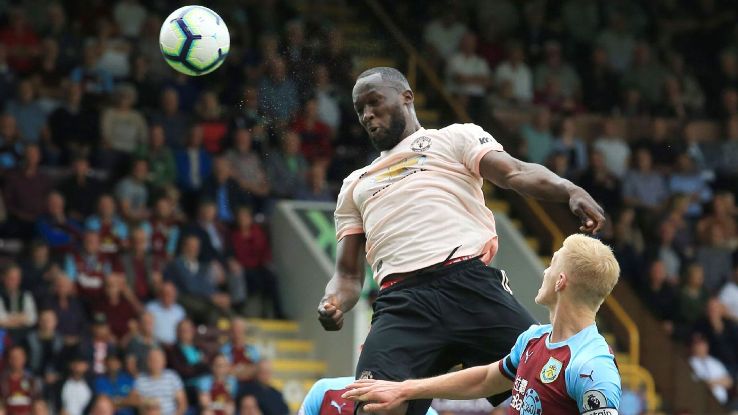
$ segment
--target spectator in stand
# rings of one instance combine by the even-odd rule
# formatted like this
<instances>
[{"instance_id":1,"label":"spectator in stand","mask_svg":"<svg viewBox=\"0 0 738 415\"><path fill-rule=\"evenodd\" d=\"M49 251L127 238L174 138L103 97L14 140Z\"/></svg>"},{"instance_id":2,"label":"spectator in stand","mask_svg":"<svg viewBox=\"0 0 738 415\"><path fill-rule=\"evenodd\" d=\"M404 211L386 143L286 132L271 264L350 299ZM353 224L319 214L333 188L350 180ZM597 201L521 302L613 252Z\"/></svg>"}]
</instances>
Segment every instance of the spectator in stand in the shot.
<instances>
[{"instance_id":1,"label":"spectator in stand","mask_svg":"<svg viewBox=\"0 0 738 415\"><path fill-rule=\"evenodd\" d=\"M36 220L44 211L46 207L46 197L51 189L51 183L49 179L39 168L41 157L40 149L37 145L31 144L25 147L23 164L17 169L5 174L4 190L3 195L9 218L7 225L9 229L8 233L12 236L27 240L34 234Z\"/></svg>"},{"instance_id":2,"label":"spectator in stand","mask_svg":"<svg viewBox=\"0 0 738 415\"><path fill-rule=\"evenodd\" d=\"M65 345L70 348L74 347L80 342L80 338L87 330L87 316L82 303L77 296L73 282L67 277L60 275L54 279L54 288L52 293L49 298L45 301L44 307L53 310L58 318L58 326L56 331L62 336Z\"/></svg>"},{"instance_id":3,"label":"spectator in stand","mask_svg":"<svg viewBox=\"0 0 738 415\"><path fill-rule=\"evenodd\" d=\"M91 406L89 412L90 415L119 415L119 411L116 411L116 409L112 399L107 395L99 395L98 396L96 392L96 396Z\"/></svg>"},{"instance_id":4,"label":"spectator in stand","mask_svg":"<svg viewBox=\"0 0 738 415\"><path fill-rule=\"evenodd\" d=\"M725 309L725 317L730 319L734 322L738 324L738 264L734 264L734 265L730 280L724 284L719 293L718 298Z\"/></svg>"},{"instance_id":5,"label":"spectator in stand","mask_svg":"<svg viewBox=\"0 0 738 415\"><path fill-rule=\"evenodd\" d=\"M151 351L156 349L160 346L154 336L154 318L152 314L145 312L139 316L138 324L134 324L134 330L132 330L132 336L126 347L126 368L128 372L135 376L140 375L150 369L148 365L150 361L148 357Z\"/></svg>"},{"instance_id":6,"label":"spectator in stand","mask_svg":"<svg viewBox=\"0 0 738 415\"><path fill-rule=\"evenodd\" d=\"M100 49L100 54L97 66L101 69L107 70L113 77L117 81L128 79L130 74L131 64L130 65L132 48L128 40L120 36L114 23L106 16L102 16L98 15L95 22L96 30L96 40Z\"/></svg>"},{"instance_id":7,"label":"spectator in stand","mask_svg":"<svg viewBox=\"0 0 738 415\"><path fill-rule=\"evenodd\" d=\"M735 373L738 368L738 352L735 347L738 341L738 325L726 317L726 310L717 297L713 297L708 300L704 316L696 323L695 331L701 334L708 342L712 355L719 359L727 368L730 373Z\"/></svg>"},{"instance_id":8,"label":"spectator in stand","mask_svg":"<svg viewBox=\"0 0 738 415\"><path fill-rule=\"evenodd\" d=\"M635 166L627 172L623 181L623 198L626 204L635 208L639 214L651 215L658 214L664 207L669 195L667 184L662 175L658 172L653 170L651 153L646 148L641 148L636 151L633 165Z\"/></svg>"},{"instance_id":9,"label":"spectator in stand","mask_svg":"<svg viewBox=\"0 0 738 415\"><path fill-rule=\"evenodd\" d=\"M76 248L82 233L82 225L75 220L67 217L64 208L65 202L63 197L59 192L53 191L47 196L47 213L39 218L36 225L37 233L50 248L55 255L64 254L72 249Z\"/></svg>"},{"instance_id":10,"label":"spectator in stand","mask_svg":"<svg viewBox=\"0 0 738 415\"><path fill-rule=\"evenodd\" d=\"M24 291L30 291L34 299L38 304L45 300L53 286L54 278L58 275L60 268L56 262L52 261L49 246L42 241L36 240L30 244L28 256L21 261L21 265L23 278L21 286Z\"/></svg>"},{"instance_id":11,"label":"spectator in stand","mask_svg":"<svg viewBox=\"0 0 738 415\"><path fill-rule=\"evenodd\" d=\"M636 217L635 210L631 208L625 208L620 211L617 220L614 224L612 241L609 243L621 267L621 275L633 279L640 275L640 271L643 267L643 256L645 248L645 243L643 234L636 224Z\"/></svg>"},{"instance_id":12,"label":"spectator in stand","mask_svg":"<svg viewBox=\"0 0 738 415\"><path fill-rule=\"evenodd\" d=\"M352 74L352 55L346 50L343 35L340 29L334 27L326 34L326 47L318 60L331 69L332 81L341 89L350 89L353 85L355 80Z\"/></svg>"},{"instance_id":13,"label":"spectator in stand","mask_svg":"<svg viewBox=\"0 0 738 415\"><path fill-rule=\"evenodd\" d=\"M583 90L583 104L589 111L600 113L608 113L615 107L617 98L620 94L618 88L618 75L609 67L607 51L602 47L593 47L590 60L581 72L583 85L587 86Z\"/></svg>"},{"instance_id":14,"label":"spectator in stand","mask_svg":"<svg viewBox=\"0 0 738 415\"><path fill-rule=\"evenodd\" d=\"M623 73L630 67L636 42L635 36L629 29L626 23L626 16L617 11L609 16L608 27L600 32L596 39L596 45L602 47L608 58L609 66L619 73Z\"/></svg>"},{"instance_id":15,"label":"spectator in stand","mask_svg":"<svg viewBox=\"0 0 738 415\"><path fill-rule=\"evenodd\" d=\"M21 289L21 282L22 278L21 269L17 264L12 263L3 269L2 276L2 280L3 288L0 294L0 328L6 329L8 334L15 343L20 342L27 334L30 329L36 325L37 319L37 311L36 304L30 292Z\"/></svg>"},{"instance_id":16,"label":"spectator in stand","mask_svg":"<svg viewBox=\"0 0 738 415\"><path fill-rule=\"evenodd\" d=\"M673 331L673 325L676 315L676 302L677 298L673 283L669 282L664 263L657 259L650 263L648 281L645 281L645 289L641 291L644 302L651 311L658 319L662 321L664 327L669 334Z\"/></svg>"},{"instance_id":17,"label":"spectator in stand","mask_svg":"<svg viewBox=\"0 0 738 415\"><path fill-rule=\"evenodd\" d=\"M714 224L708 229L709 237L705 244L700 246L697 250L695 259L701 264L705 272L705 286L709 293L714 293L729 279L733 269L732 256L732 249L728 247L723 229L718 224Z\"/></svg>"},{"instance_id":18,"label":"spectator in stand","mask_svg":"<svg viewBox=\"0 0 738 415\"><path fill-rule=\"evenodd\" d=\"M708 293L704 285L704 271L701 265L695 263L687 267L684 282L677 296L677 322L681 324L682 331L688 333L702 314L708 299Z\"/></svg>"},{"instance_id":19,"label":"spectator in stand","mask_svg":"<svg viewBox=\"0 0 738 415\"><path fill-rule=\"evenodd\" d=\"M240 207L237 212L236 228L230 234L230 242L233 248L235 257L243 268L249 293L249 302L251 302L255 295L259 295L272 306L270 311L266 306L262 304L261 317L267 317L271 311L275 317L281 319L285 318L279 294L278 278L271 269L272 254L270 244L266 233L260 225L254 222L251 209L247 207Z\"/></svg>"},{"instance_id":20,"label":"spectator in stand","mask_svg":"<svg viewBox=\"0 0 738 415\"><path fill-rule=\"evenodd\" d=\"M164 282L161 287L157 301L153 300L146 305L146 311L154 316L154 336L157 342L166 346L174 344L176 340L177 325L186 317L185 309L177 302L177 287L171 282Z\"/></svg>"},{"instance_id":21,"label":"spectator in stand","mask_svg":"<svg viewBox=\"0 0 738 415\"><path fill-rule=\"evenodd\" d=\"M83 155L76 155L72 162L71 175L62 181L58 187L66 202L68 212L70 217L75 220L81 222L94 213L95 209L95 204L104 191L103 184L91 171L88 159Z\"/></svg>"},{"instance_id":22,"label":"spectator in stand","mask_svg":"<svg viewBox=\"0 0 738 415\"><path fill-rule=\"evenodd\" d=\"M109 326L109 331L113 335L113 339L119 343L128 336L130 329L130 321L135 321L137 316L143 311L143 308L130 287L123 277L109 277L105 282L105 294L97 303L93 308L95 312L105 316L106 321Z\"/></svg>"},{"instance_id":23,"label":"spectator in stand","mask_svg":"<svg viewBox=\"0 0 738 415\"><path fill-rule=\"evenodd\" d=\"M485 93L491 82L491 71L486 61L477 54L477 36L470 32L466 32L462 37L458 46L458 51L449 57L446 69L446 74L448 78L448 90L453 93L462 106L468 111L472 119L477 120L482 115Z\"/></svg>"},{"instance_id":24,"label":"spectator in stand","mask_svg":"<svg viewBox=\"0 0 738 415\"><path fill-rule=\"evenodd\" d=\"M717 113L718 117L725 119L733 117L738 116L738 90L735 88L725 88L722 92L720 102L720 107Z\"/></svg>"},{"instance_id":25,"label":"spectator in stand","mask_svg":"<svg viewBox=\"0 0 738 415\"><path fill-rule=\"evenodd\" d=\"M42 391L42 386L38 380L30 372L26 371L26 351L20 346L16 345L7 350L7 358L3 372L4 372L0 378L0 406L7 415L21 415L30 414L33 401L41 397Z\"/></svg>"},{"instance_id":26,"label":"spectator in stand","mask_svg":"<svg viewBox=\"0 0 738 415\"><path fill-rule=\"evenodd\" d=\"M552 112L572 114L582 112L583 110L578 101L578 97L570 96L566 96L561 86L560 79L550 74L545 81L544 87L536 92L534 98L533 103L538 106L545 106Z\"/></svg>"},{"instance_id":27,"label":"spectator in stand","mask_svg":"<svg viewBox=\"0 0 738 415\"><path fill-rule=\"evenodd\" d=\"M28 355L27 367L34 375L43 380L44 388L46 390L50 389L59 379L59 374L62 373L62 353L64 346L64 342L62 337L56 330L58 323L57 317L53 310L43 310L39 313L38 326L33 330L28 333L22 344Z\"/></svg>"},{"instance_id":28,"label":"spectator in stand","mask_svg":"<svg viewBox=\"0 0 738 415\"><path fill-rule=\"evenodd\" d=\"M78 352L91 366L91 372L95 375L105 373L105 359L107 355L117 353L118 349L115 339L111 332L106 315L102 313L92 312L92 324L89 338L85 338L79 348Z\"/></svg>"},{"instance_id":29,"label":"spectator in stand","mask_svg":"<svg viewBox=\"0 0 738 415\"><path fill-rule=\"evenodd\" d=\"M188 319L183 319L177 326L177 341L172 347L168 349L167 360L169 367L179 375L184 383L185 390L190 406L197 406L199 399L199 385L202 380L210 371L210 366L204 353L201 349L194 344L195 334L195 328L193 323Z\"/></svg>"},{"instance_id":30,"label":"spectator in stand","mask_svg":"<svg viewBox=\"0 0 738 415\"><path fill-rule=\"evenodd\" d=\"M328 189L326 181L327 167L328 169L327 161L317 160L311 165L307 175L307 179L305 184L297 190L295 198L299 200L322 201L332 201L334 197L333 193Z\"/></svg>"},{"instance_id":31,"label":"spectator in stand","mask_svg":"<svg viewBox=\"0 0 738 415\"><path fill-rule=\"evenodd\" d=\"M734 197L732 193L726 192L719 192L714 196L710 205L711 209L710 214L705 216L697 222L696 231L698 241L703 244L708 243L710 236L710 231L715 225L721 228L729 246L735 247L738 242L738 226L734 217L736 213L734 203Z\"/></svg>"},{"instance_id":32,"label":"spectator in stand","mask_svg":"<svg viewBox=\"0 0 738 415\"><path fill-rule=\"evenodd\" d=\"M668 281L673 285L677 284L681 273L682 259L681 253L676 242L676 225L671 221L667 221L662 222L658 230L658 239L655 246L651 249L651 257L658 259L664 264Z\"/></svg>"},{"instance_id":33,"label":"spectator in stand","mask_svg":"<svg viewBox=\"0 0 738 415\"><path fill-rule=\"evenodd\" d=\"M624 178L628 168L628 163L631 153L630 149L619 131L619 120L615 118L608 118L603 123L601 136L594 143L594 149L598 150L605 158L605 163L610 171L618 178Z\"/></svg>"},{"instance_id":34,"label":"spectator in stand","mask_svg":"<svg viewBox=\"0 0 738 415\"><path fill-rule=\"evenodd\" d=\"M303 111L297 119L291 124L290 129L299 134L301 138L301 150L304 157L311 162L319 158L331 157L333 153L332 142L334 132L331 131L329 126L320 121L318 117L318 105L316 99L310 99L305 102Z\"/></svg>"},{"instance_id":35,"label":"spectator in stand","mask_svg":"<svg viewBox=\"0 0 738 415\"><path fill-rule=\"evenodd\" d=\"M655 117L651 123L649 131L647 136L643 137L636 142L635 147L643 148L647 148L652 156L654 167L666 175L671 172L679 154L680 144L672 136L668 119L663 117ZM693 153L684 151L684 153L693 158Z\"/></svg>"},{"instance_id":36,"label":"spectator in stand","mask_svg":"<svg viewBox=\"0 0 738 415\"><path fill-rule=\"evenodd\" d=\"M6 172L19 166L23 154L24 146L14 117L6 113L0 115L0 171Z\"/></svg>"},{"instance_id":37,"label":"spectator in stand","mask_svg":"<svg viewBox=\"0 0 738 415\"><path fill-rule=\"evenodd\" d=\"M299 108L298 93L297 87L292 78L288 76L285 62L282 58L276 57L271 60L268 64L269 69L268 74L261 79L259 86L259 105L260 111L279 127L287 125L297 113Z\"/></svg>"},{"instance_id":38,"label":"spectator in stand","mask_svg":"<svg viewBox=\"0 0 738 415\"><path fill-rule=\"evenodd\" d=\"M257 399L252 395L243 395L239 401L239 415L264 415L259 406Z\"/></svg>"},{"instance_id":39,"label":"spectator in stand","mask_svg":"<svg viewBox=\"0 0 738 415\"><path fill-rule=\"evenodd\" d=\"M14 7L9 9L7 25L0 33L0 43L4 44L7 49L7 60L8 64L16 73L25 74L32 70L36 58L39 52L39 39L28 21L24 8L20 7Z\"/></svg>"},{"instance_id":40,"label":"spectator in stand","mask_svg":"<svg viewBox=\"0 0 738 415\"><path fill-rule=\"evenodd\" d=\"M194 125L190 129L187 136L187 146L179 150L175 153L175 161L177 169L177 177L179 189L183 192L185 206L185 210L188 211L195 205L199 191L203 188L203 185L211 175L212 169L212 156L202 147L203 139L203 132L202 127L198 125Z\"/></svg>"},{"instance_id":41,"label":"spectator in stand","mask_svg":"<svg viewBox=\"0 0 738 415\"><path fill-rule=\"evenodd\" d=\"M639 91L647 105L652 106L659 103L663 91L662 87L666 76L666 71L657 61L653 60L650 46L646 42L638 42L633 50L633 59L632 64L626 73L624 73L622 80L622 84L628 87L632 87Z\"/></svg>"},{"instance_id":42,"label":"spectator in stand","mask_svg":"<svg viewBox=\"0 0 738 415\"><path fill-rule=\"evenodd\" d=\"M695 335L692 340L691 351L689 362L692 369L697 378L705 382L712 392L714 396L719 402L723 404L727 403L729 390L733 385L733 381L724 364L710 354L709 342L700 335Z\"/></svg>"},{"instance_id":43,"label":"spectator in stand","mask_svg":"<svg viewBox=\"0 0 738 415\"><path fill-rule=\"evenodd\" d=\"M266 161L266 170L268 181L280 185L271 187L271 193L275 198L286 199L295 197L298 188L303 186L309 167L308 163L300 152L300 137L296 132L289 130L282 132L280 139L281 151L270 154Z\"/></svg>"},{"instance_id":44,"label":"spectator in stand","mask_svg":"<svg viewBox=\"0 0 738 415\"><path fill-rule=\"evenodd\" d=\"M319 120L329 126L332 131L336 132L340 130L340 126L342 114L339 104L339 93L337 88L331 81L331 75L328 69L325 65L317 65L315 69L313 93L317 102L317 115Z\"/></svg>"},{"instance_id":45,"label":"spectator in stand","mask_svg":"<svg viewBox=\"0 0 738 415\"><path fill-rule=\"evenodd\" d=\"M256 398L259 404L260 409L267 415L285 415L289 414L289 410L282 393L272 386L272 374L271 363L266 360L262 360L257 363L257 369L256 382L251 383L240 392L248 395L253 394Z\"/></svg>"},{"instance_id":46,"label":"spectator in stand","mask_svg":"<svg viewBox=\"0 0 738 415\"><path fill-rule=\"evenodd\" d=\"M524 105L530 103L533 97L533 84L532 73L530 68L525 61L525 54L522 45L515 43L509 43L507 50L508 59L498 65L495 71L495 82L500 85L508 81L512 88L512 95L517 103Z\"/></svg>"},{"instance_id":47,"label":"spectator in stand","mask_svg":"<svg viewBox=\"0 0 738 415\"><path fill-rule=\"evenodd\" d=\"M148 176L148 180L155 189L160 191L166 187L173 185L176 181L176 166L173 152L166 144L163 126L156 124L152 124L149 129L149 141L148 145L140 150L138 156L145 159L148 163L150 172Z\"/></svg>"},{"instance_id":48,"label":"spectator in stand","mask_svg":"<svg viewBox=\"0 0 738 415\"><path fill-rule=\"evenodd\" d=\"M712 192L707 182L704 177L696 168L694 161L690 155L686 153L682 153L677 157L676 170L671 176L669 180L669 189L672 194L682 194L688 196L690 200L687 214L690 219L698 219L702 214L702 204L709 202L712 198Z\"/></svg>"},{"instance_id":49,"label":"spectator in stand","mask_svg":"<svg viewBox=\"0 0 738 415\"><path fill-rule=\"evenodd\" d=\"M570 175L579 173L587 167L588 156L586 146L583 141L579 138L577 130L576 121L575 117L566 117L561 122L558 131L557 137L553 144L553 150L562 152L566 155L567 163L567 169L570 173Z\"/></svg>"},{"instance_id":50,"label":"spectator in stand","mask_svg":"<svg viewBox=\"0 0 738 415\"><path fill-rule=\"evenodd\" d=\"M48 137L47 118L47 114L38 102L32 81L28 79L19 82L16 95L16 99L9 101L6 105L6 111L16 119L19 131L23 139L24 143L32 143L39 144L47 141Z\"/></svg>"},{"instance_id":51,"label":"spectator in stand","mask_svg":"<svg viewBox=\"0 0 738 415\"><path fill-rule=\"evenodd\" d=\"M231 116L232 121L230 129L232 134L236 129L246 129L251 132L255 147L263 150L266 146L265 142L267 137L265 131L268 121L260 111L259 106L260 101L257 88L253 86L247 86L243 88L242 97Z\"/></svg>"},{"instance_id":52,"label":"spectator in stand","mask_svg":"<svg viewBox=\"0 0 738 415\"><path fill-rule=\"evenodd\" d=\"M113 12L114 21L120 29L122 35L131 40L136 40L140 34L147 15L146 9L136 0L122 0L114 7Z\"/></svg>"},{"instance_id":53,"label":"spectator in stand","mask_svg":"<svg viewBox=\"0 0 738 415\"><path fill-rule=\"evenodd\" d=\"M63 104L50 113L48 121L51 143L62 151L62 160L68 160L70 152L79 151L84 149L88 151L98 146L100 134L99 123L99 116L97 108L82 105L83 90L79 83L68 83L65 88L65 99Z\"/></svg>"},{"instance_id":54,"label":"spectator in stand","mask_svg":"<svg viewBox=\"0 0 738 415\"><path fill-rule=\"evenodd\" d=\"M468 30L466 26L459 20L459 10L452 6L442 8L437 14L437 17L429 22L424 28L423 37L425 44L428 48L433 62L439 63L449 59L455 53L462 38Z\"/></svg>"},{"instance_id":55,"label":"spectator in stand","mask_svg":"<svg viewBox=\"0 0 738 415\"><path fill-rule=\"evenodd\" d=\"M537 92L544 88L547 79L551 77L557 79L558 83L561 87L561 91L564 97L568 98L580 96L581 90L581 82L579 76L571 65L567 62L563 60L561 48L559 43L551 40L546 42L545 48L546 56L545 61L541 63L535 68L534 75L534 87Z\"/></svg>"},{"instance_id":56,"label":"spectator in stand","mask_svg":"<svg viewBox=\"0 0 738 415\"><path fill-rule=\"evenodd\" d=\"M166 146L174 150L184 147L185 143L182 139L188 136L189 122L189 117L180 108L179 99L179 95L176 89L172 88L166 88L161 94L161 109L153 115L151 120L153 125L160 125L164 131Z\"/></svg>"},{"instance_id":57,"label":"spectator in stand","mask_svg":"<svg viewBox=\"0 0 738 415\"><path fill-rule=\"evenodd\" d=\"M199 406L203 413L210 413L214 415L231 415L235 414L235 401L238 391L238 383L235 377L230 374L230 366L226 357L218 353L212 360L212 369L211 373L201 379L198 386L199 392Z\"/></svg>"},{"instance_id":58,"label":"spectator in stand","mask_svg":"<svg viewBox=\"0 0 738 415\"><path fill-rule=\"evenodd\" d=\"M247 332L248 328L246 322L239 318L235 318L230 321L229 337L228 341L224 343L219 352L224 355L232 366L231 372L237 379L239 383L239 395L243 394L244 388L254 381L257 373L257 365L260 360L260 354L258 348L251 344L247 343Z\"/></svg>"},{"instance_id":59,"label":"spectator in stand","mask_svg":"<svg viewBox=\"0 0 738 415\"><path fill-rule=\"evenodd\" d=\"M149 193L147 182L149 171L148 162L144 159L134 159L131 165L130 174L119 181L115 188L115 194L120 206L122 216L129 222L137 222L147 219L149 215L148 205Z\"/></svg>"},{"instance_id":60,"label":"spectator in stand","mask_svg":"<svg viewBox=\"0 0 738 415\"><path fill-rule=\"evenodd\" d=\"M166 358L164 352L160 349L156 348L149 351L148 356L148 360L149 372L136 377L134 384L134 397L144 400L152 399L158 402L162 415L184 415L187 408L187 402L182 381L178 375L173 371L166 369Z\"/></svg>"},{"instance_id":61,"label":"spectator in stand","mask_svg":"<svg viewBox=\"0 0 738 415\"><path fill-rule=\"evenodd\" d=\"M705 96L702 88L697 80L691 72L685 63L684 57L677 53L671 53L668 58L670 76L674 77L683 91L683 97L685 105L692 110L692 115L704 115L705 105Z\"/></svg>"},{"instance_id":62,"label":"spectator in stand","mask_svg":"<svg viewBox=\"0 0 738 415\"><path fill-rule=\"evenodd\" d=\"M116 353L109 353L105 358L105 373L97 376L94 382L94 394L99 397L103 396L110 399L111 409L115 409L115 415L134 415L134 410L135 402L131 397L134 381L130 374L122 370L122 364L121 357Z\"/></svg>"},{"instance_id":63,"label":"spectator in stand","mask_svg":"<svg viewBox=\"0 0 738 415\"><path fill-rule=\"evenodd\" d=\"M98 200L97 214L88 217L85 223L85 230L98 233L101 245L100 248L101 252L107 255L113 255L118 253L127 247L128 234L129 230L126 224L118 215L116 211L116 201L110 194L103 194Z\"/></svg>"},{"instance_id":64,"label":"spectator in stand","mask_svg":"<svg viewBox=\"0 0 738 415\"><path fill-rule=\"evenodd\" d=\"M144 302L156 296L161 286L163 277L161 272L165 262L157 258L150 252L149 245L149 237L145 228L140 227L133 230L130 237L130 250L122 256L120 262L121 270L125 277L124 284L126 289L130 289L136 300Z\"/></svg>"},{"instance_id":65,"label":"spectator in stand","mask_svg":"<svg viewBox=\"0 0 738 415\"><path fill-rule=\"evenodd\" d=\"M198 120L198 125L202 128L203 138L203 145L206 151L212 154L220 153L227 133L227 125L224 119L224 111L215 92L211 91L206 91L200 95L195 110L195 114Z\"/></svg>"},{"instance_id":66,"label":"spectator in stand","mask_svg":"<svg viewBox=\"0 0 738 415\"><path fill-rule=\"evenodd\" d=\"M233 146L225 155L225 159L230 165L230 169L234 178L243 190L249 193L252 198L262 199L268 196L270 189L269 182L261 160L259 156L252 148L252 135L251 130L239 128L233 132ZM240 200L235 203L240 204L249 203L249 200ZM264 204L261 200L259 204ZM226 222L231 222L233 218L232 219Z\"/></svg>"},{"instance_id":67,"label":"spectator in stand","mask_svg":"<svg viewBox=\"0 0 738 415\"><path fill-rule=\"evenodd\" d=\"M200 239L194 235L188 235L183 238L180 256L169 264L164 272L165 280L170 281L176 286L179 292L180 303L196 322L201 323L208 322L213 320L230 308L231 300L228 294L217 291L217 283L212 263L199 260L201 246Z\"/></svg>"},{"instance_id":68,"label":"spectator in stand","mask_svg":"<svg viewBox=\"0 0 738 415\"><path fill-rule=\"evenodd\" d=\"M721 176L725 177L724 181L729 182L735 181L738 177L738 116L733 116L726 120L724 127L724 132L726 140L720 144L720 158L718 162L718 171ZM731 189L734 187L729 185Z\"/></svg>"},{"instance_id":69,"label":"spectator in stand","mask_svg":"<svg viewBox=\"0 0 738 415\"><path fill-rule=\"evenodd\" d=\"M64 269L65 277L75 282L81 300L89 307L99 299L103 294L104 282L113 270L113 265L106 255L101 250L100 237L98 233L89 229L84 232L81 250L71 252L65 256Z\"/></svg>"},{"instance_id":70,"label":"spectator in stand","mask_svg":"<svg viewBox=\"0 0 738 415\"><path fill-rule=\"evenodd\" d=\"M527 161L535 163L543 163L553 149L554 138L551 129L551 115L549 110L544 107L539 107L534 115L533 122L522 126L520 133L524 140L524 145L527 150L525 153Z\"/></svg>"},{"instance_id":71,"label":"spectator in stand","mask_svg":"<svg viewBox=\"0 0 738 415\"><path fill-rule=\"evenodd\" d=\"M160 196L155 204L154 211L151 220L141 226L146 232L149 239L148 248L158 264L163 264L174 257L179 240L179 236L180 230L175 216L174 203L172 199L166 196Z\"/></svg>"},{"instance_id":72,"label":"spectator in stand","mask_svg":"<svg viewBox=\"0 0 738 415\"><path fill-rule=\"evenodd\" d=\"M132 155L139 147L145 145L147 138L147 123L142 114L134 108L137 97L137 91L130 85L122 85L117 88L114 98L114 106L107 109L101 114L101 134L104 150L101 156L112 174L118 174L121 166L125 166Z\"/></svg>"},{"instance_id":73,"label":"spectator in stand","mask_svg":"<svg viewBox=\"0 0 738 415\"><path fill-rule=\"evenodd\" d=\"M223 206L217 206L215 202L211 200L205 199L200 204L196 220L185 229L183 233L196 235L201 243L200 260L210 263L214 261L215 271L222 273L220 268L224 268L228 272L240 276L241 271L239 266L232 256L232 250L229 244L227 227L218 219L219 209ZM234 202L231 206L231 213L235 220L235 206L239 205ZM223 166L227 169L228 164L223 162Z\"/></svg>"},{"instance_id":74,"label":"spectator in stand","mask_svg":"<svg viewBox=\"0 0 738 415\"><path fill-rule=\"evenodd\" d=\"M95 106L102 103L103 99L113 91L114 84L112 75L106 70L98 66L100 51L100 46L96 41L92 40L85 45L83 53L83 61L80 65L73 69L70 75L70 80L74 83L81 84L83 92L83 102L88 101L91 106Z\"/></svg>"},{"instance_id":75,"label":"spectator in stand","mask_svg":"<svg viewBox=\"0 0 738 415\"><path fill-rule=\"evenodd\" d=\"M69 363L69 372L61 387L60 404L61 402L61 413L69 415L81 415L85 414L93 398L93 388L89 372L89 365L86 359L80 355L76 355Z\"/></svg>"},{"instance_id":76,"label":"spectator in stand","mask_svg":"<svg viewBox=\"0 0 738 415\"><path fill-rule=\"evenodd\" d=\"M620 181L607 166L605 157L602 151L595 149L590 153L589 166L579 177L578 183L592 195L592 197L610 211L617 210L621 203L621 186Z\"/></svg>"}]
</instances>

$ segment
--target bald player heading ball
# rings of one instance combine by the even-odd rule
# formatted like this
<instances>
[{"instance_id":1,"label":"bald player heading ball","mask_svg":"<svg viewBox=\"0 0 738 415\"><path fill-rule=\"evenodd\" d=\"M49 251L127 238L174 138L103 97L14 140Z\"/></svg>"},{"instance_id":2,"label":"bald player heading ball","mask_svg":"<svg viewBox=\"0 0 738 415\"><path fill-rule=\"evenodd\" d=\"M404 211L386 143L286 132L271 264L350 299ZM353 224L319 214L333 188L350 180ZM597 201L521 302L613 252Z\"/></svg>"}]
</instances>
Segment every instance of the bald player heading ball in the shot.
<instances>
[{"instance_id":1,"label":"bald player heading ball","mask_svg":"<svg viewBox=\"0 0 738 415\"><path fill-rule=\"evenodd\" d=\"M482 190L483 178L498 186L546 201L568 202L572 212L582 220L582 231L595 232L604 222L604 212L586 191L537 164L525 163L510 156L490 134L475 124L454 124L439 130L421 128L415 112L412 91L403 74L392 68L380 67L365 71L358 78L352 93L355 111L372 144L382 153L371 164L352 173L345 179L338 198L335 216L338 243L336 270L319 305L319 319L325 330L340 330L345 314L357 303L364 280L364 255L371 266L374 276L381 289L375 304L371 330L364 345L356 370L356 377L399 381L442 374L459 363L466 367L493 363L507 354L519 335L534 323L534 319L512 295L504 272L487 266L497 251L498 242L493 215L485 206ZM424 414L431 400L415 401L397 406L391 414ZM507 396L490 399L494 404Z\"/></svg>"}]
</instances>

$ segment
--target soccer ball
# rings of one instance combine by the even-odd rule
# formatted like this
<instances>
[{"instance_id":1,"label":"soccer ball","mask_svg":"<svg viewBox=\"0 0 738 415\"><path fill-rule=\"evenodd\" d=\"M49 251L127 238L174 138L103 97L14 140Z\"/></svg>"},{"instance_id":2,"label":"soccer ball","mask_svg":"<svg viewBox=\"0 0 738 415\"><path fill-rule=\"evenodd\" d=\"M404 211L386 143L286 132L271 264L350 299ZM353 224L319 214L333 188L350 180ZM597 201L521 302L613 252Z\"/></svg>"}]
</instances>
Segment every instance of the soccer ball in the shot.
<instances>
[{"instance_id":1,"label":"soccer ball","mask_svg":"<svg viewBox=\"0 0 738 415\"><path fill-rule=\"evenodd\" d=\"M230 38L228 30L224 22L217 13L206 7L194 5L180 8L176 10L168 16L161 27L159 43L161 51L166 62L173 68L182 73L193 76L203 75L212 72L221 65L229 52Z\"/></svg>"}]
</instances>

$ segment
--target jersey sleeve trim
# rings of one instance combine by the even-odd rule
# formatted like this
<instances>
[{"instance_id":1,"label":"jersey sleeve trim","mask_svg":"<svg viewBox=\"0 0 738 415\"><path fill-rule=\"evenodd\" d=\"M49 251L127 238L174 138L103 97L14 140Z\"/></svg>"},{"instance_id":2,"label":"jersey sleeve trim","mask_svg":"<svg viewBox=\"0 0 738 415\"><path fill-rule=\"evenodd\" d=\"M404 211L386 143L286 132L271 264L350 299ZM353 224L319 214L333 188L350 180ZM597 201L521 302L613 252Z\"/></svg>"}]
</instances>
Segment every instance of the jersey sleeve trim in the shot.
<instances>
[{"instance_id":1,"label":"jersey sleeve trim","mask_svg":"<svg viewBox=\"0 0 738 415\"><path fill-rule=\"evenodd\" d=\"M504 151L502 145L498 144L494 146L482 148L475 157L473 164L474 169L473 173L478 174L476 175L481 175L480 170L480 164L483 157L488 153L492 151L497 151L499 152Z\"/></svg>"},{"instance_id":2,"label":"jersey sleeve trim","mask_svg":"<svg viewBox=\"0 0 738 415\"><path fill-rule=\"evenodd\" d=\"M360 227L351 227L353 228L349 228L342 231L337 234L337 240L339 241L345 237L351 235L356 234L360 234L364 233L364 229Z\"/></svg>"},{"instance_id":3,"label":"jersey sleeve trim","mask_svg":"<svg viewBox=\"0 0 738 415\"><path fill-rule=\"evenodd\" d=\"M499 361L499 368L501 373L507 378L512 381L514 381L516 375L516 371L513 366L509 355L503 359Z\"/></svg>"}]
</instances>

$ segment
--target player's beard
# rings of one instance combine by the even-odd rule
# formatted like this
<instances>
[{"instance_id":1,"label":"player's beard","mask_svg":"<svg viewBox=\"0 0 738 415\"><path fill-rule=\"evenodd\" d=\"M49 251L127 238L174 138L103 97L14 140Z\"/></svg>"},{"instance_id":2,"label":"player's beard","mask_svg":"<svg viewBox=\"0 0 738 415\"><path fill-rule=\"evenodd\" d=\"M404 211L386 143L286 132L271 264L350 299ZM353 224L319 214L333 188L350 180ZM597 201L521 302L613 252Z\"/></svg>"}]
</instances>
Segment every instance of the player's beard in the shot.
<instances>
[{"instance_id":1,"label":"player's beard","mask_svg":"<svg viewBox=\"0 0 738 415\"><path fill-rule=\"evenodd\" d=\"M389 127L385 130L379 132L373 136L369 136L372 145L379 151L384 151L392 149L401 141L403 132L405 131L406 125L406 121L401 109L402 108L398 106L395 112L392 114Z\"/></svg>"}]
</instances>

